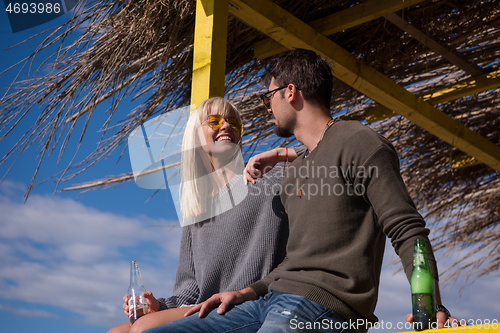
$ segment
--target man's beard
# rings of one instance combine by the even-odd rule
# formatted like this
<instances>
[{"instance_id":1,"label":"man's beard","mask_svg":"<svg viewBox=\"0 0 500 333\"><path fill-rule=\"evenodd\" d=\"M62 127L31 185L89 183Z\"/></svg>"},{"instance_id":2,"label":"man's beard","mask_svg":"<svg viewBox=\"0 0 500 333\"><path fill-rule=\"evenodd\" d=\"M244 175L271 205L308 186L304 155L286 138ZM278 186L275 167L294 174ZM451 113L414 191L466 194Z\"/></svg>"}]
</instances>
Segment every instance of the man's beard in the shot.
<instances>
[{"instance_id":1,"label":"man's beard","mask_svg":"<svg viewBox=\"0 0 500 333\"><path fill-rule=\"evenodd\" d=\"M293 136L294 134L294 129L296 124L296 120L291 118L288 118L284 117L279 124L275 122L275 126L274 133L278 136L283 138L287 138Z\"/></svg>"},{"instance_id":2,"label":"man's beard","mask_svg":"<svg viewBox=\"0 0 500 333\"><path fill-rule=\"evenodd\" d=\"M293 136L294 134L286 128L282 127L276 126L274 130L274 132L278 137L287 138Z\"/></svg>"}]
</instances>

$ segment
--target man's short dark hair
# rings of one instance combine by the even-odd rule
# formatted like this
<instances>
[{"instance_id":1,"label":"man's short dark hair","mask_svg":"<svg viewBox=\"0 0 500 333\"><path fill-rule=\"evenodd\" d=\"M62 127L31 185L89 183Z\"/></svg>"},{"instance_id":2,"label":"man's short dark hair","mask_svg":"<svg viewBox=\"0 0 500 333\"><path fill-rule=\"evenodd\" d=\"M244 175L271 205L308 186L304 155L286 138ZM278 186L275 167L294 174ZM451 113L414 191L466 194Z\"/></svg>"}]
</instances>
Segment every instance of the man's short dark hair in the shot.
<instances>
[{"instance_id":1,"label":"man's short dark hair","mask_svg":"<svg viewBox=\"0 0 500 333\"><path fill-rule=\"evenodd\" d=\"M292 83L301 90L304 100L310 103L330 109L330 103L333 86L333 79L332 70L328 62L314 52L306 49L294 49L283 53L269 63L266 67L266 73L261 80L268 86L273 76L278 86L283 86Z\"/></svg>"}]
</instances>

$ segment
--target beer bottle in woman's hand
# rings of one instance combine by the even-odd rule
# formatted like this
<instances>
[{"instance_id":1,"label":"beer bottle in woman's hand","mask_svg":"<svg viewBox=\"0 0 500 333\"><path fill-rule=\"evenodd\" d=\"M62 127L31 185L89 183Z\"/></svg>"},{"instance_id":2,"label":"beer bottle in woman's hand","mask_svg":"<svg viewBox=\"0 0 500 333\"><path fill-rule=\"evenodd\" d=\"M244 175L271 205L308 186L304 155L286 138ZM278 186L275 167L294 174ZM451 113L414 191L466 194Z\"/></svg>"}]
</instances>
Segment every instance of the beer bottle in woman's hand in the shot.
<instances>
[{"instance_id":1,"label":"beer bottle in woman's hand","mask_svg":"<svg viewBox=\"0 0 500 333\"><path fill-rule=\"evenodd\" d=\"M130 285L128 291L128 295L129 297L128 302L129 310L130 326L140 317L148 313L148 307L146 299L142 295L146 290L143 284L138 261L131 261L130 266Z\"/></svg>"}]
</instances>

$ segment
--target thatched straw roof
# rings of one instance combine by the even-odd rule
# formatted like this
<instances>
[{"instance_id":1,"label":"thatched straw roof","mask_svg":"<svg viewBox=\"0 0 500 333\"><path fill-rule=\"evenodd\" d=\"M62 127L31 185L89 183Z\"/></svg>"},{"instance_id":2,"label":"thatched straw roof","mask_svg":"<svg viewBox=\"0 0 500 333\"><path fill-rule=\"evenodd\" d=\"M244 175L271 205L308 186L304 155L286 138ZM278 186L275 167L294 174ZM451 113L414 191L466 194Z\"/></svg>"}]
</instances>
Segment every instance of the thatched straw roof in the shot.
<instances>
[{"instance_id":1,"label":"thatched straw roof","mask_svg":"<svg viewBox=\"0 0 500 333\"><path fill-rule=\"evenodd\" d=\"M33 55L48 45L61 42L74 31L82 28L83 34L69 46L63 48L50 59L51 70L21 83L19 88L1 100L0 132L2 141L9 136L9 131L34 103L45 107L37 122L0 162L5 162L31 145L41 143L41 163L45 153L67 143L66 130L70 136L76 122L88 122L98 104L111 100L110 121L102 125L106 133L95 151L84 160L71 164L58 180L67 181L116 149L126 149L125 141L130 131L150 117L189 104L192 64L195 0L145 1L130 0L110 2L88 1L71 21L53 32ZM394 15L377 17L334 33L328 38L416 95L500 69L500 0L416 1L401 1L405 7ZM432 224L434 243L438 248L454 249L468 247L483 251L480 260L463 261L460 267L473 275L498 271L500 261L500 181L499 172L483 164L454 169L450 161L462 152L398 115L369 125L392 140L401 157L403 175L418 207ZM260 75L269 58L257 59L254 54L255 43L267 39L265 35L230 14L228 20L226 96L236 102L243 111L247 144L250 153L264 140L276 140L272 135L272 124L256 95L265 89L259 82ZM492 87L481 92L449 101L439 101L436 107L500 147L500 89ZM313 22L369 1L341 0L275 0L274 2L306 23ZM365 122L365 113L378 104L338 80L333 91L332 114L347 119L355 119ZM458 66L424 42L417 40L394 24L400 18L449 51L470 67ZM129 174L111 179L100 180L70 188L82 189L97 185L104 186L132 179ZM129 98L148 97L144 103L132 111L120 109L120 103L125 96ZM288 144L277 140L274 144Z\"/></svg>"}]
</instances>

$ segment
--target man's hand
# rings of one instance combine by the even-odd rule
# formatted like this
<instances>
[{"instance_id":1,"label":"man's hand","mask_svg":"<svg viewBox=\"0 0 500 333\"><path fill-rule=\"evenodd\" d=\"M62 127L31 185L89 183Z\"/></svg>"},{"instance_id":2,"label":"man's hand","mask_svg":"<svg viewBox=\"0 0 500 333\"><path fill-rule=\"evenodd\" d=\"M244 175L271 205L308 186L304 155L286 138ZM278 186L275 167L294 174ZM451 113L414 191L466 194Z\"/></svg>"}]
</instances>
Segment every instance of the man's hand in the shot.
<instances>
[{"instance_id":1,"label":"man's hand","mask_svg":"<svg viewBox=\"0 0 500 333\"><path fill-rule=\"evenodd\" d=\"M205 301L192 307L185 315L185 317L189 316L199 311L199 316L200 318L204 316L206 312L217 307L217 313L221 314L225 313L230 305L237 305L249 300L253 300L257 299L257 296L253 290L249 287L236 291L226 292L215 294Z\"/></svg>"},{"instance_id":2,"label":"man's hand","mask_svg":"<svg viewBox=\"0 0 500 333\"><path fill-rule=\"evenodd\" d=\"M447 314L441 311L438 311L436 315L437 320L438 328L448 327L452 327L465 326L465 323L460 323L456 318L452 317L448 317ZM406 317L406 321L410 323L413 323L413 318L414 320L413 314L407 314Z\"/></svg>"},{"instance_id":3,"label":"man's hand","mask_svg":"<svg viewBox=\"0 0 500 333\"><path fill-rule=\"evenodd\" d=\"M255 185L257 178L262 178L264 174L270 171L277 163L286 161L287 156L290 163L298 157L294 149L278 148L274 149L258 154L250 158L244 170L244 182L246 186L250 182Z\"/></svg>"},{"instance_id":4,"label":"man's hand","mask_svg":"<svg viewBox=\"0 0 500 333\"><path fill-rule=\"evenodd\" d=\"M152 292L145 292L141 295L146 299L148 305L149 313L159 311L160 305L159 301L153 296ZM127 317L129 316L129 308L128 303L129 299L129 295L128 294L123 297L124 302L123 306L124 312Z\"/></svg>"}]
</instances>

